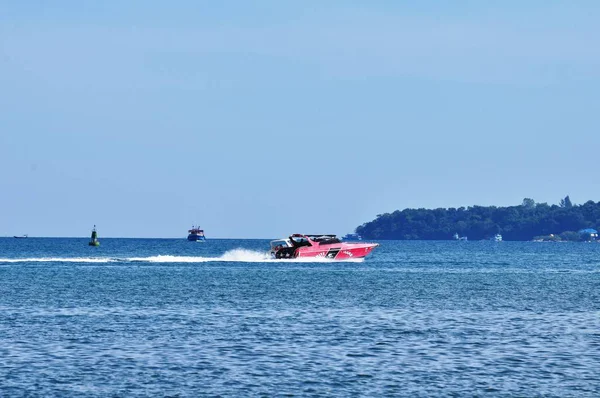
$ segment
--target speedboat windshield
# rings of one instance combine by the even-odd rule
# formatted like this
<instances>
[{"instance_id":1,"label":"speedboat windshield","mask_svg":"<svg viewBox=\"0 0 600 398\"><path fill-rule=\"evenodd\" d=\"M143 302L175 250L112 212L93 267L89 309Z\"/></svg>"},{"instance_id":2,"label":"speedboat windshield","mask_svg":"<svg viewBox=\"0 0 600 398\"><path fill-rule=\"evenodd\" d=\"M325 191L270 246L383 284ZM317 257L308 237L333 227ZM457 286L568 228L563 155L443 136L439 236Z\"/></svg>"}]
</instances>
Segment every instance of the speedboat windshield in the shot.
<instances>
[{"instance_id":1,"label":"speedboat windshield","mask_svg":"<svg viewBox=\"0 0 600 398\"><path fill-rule=\"evenodd\" d=\"M282 239L278 240L275 240L270 242L271 248L274 249L280 247L291 247L291 245L288 240Z\"/></svg>"},{"instance_id":2,"label":"speedboat windshield","mask_svg":"<svg viewBox=\"0 0 600 398\"><path fill-rule=\"evenodd\" d=\"M290 235L290 242L294 247L311 246L311 243L310 243L308 238L305 236L292 235L291 237Z\"/></svg>"}]
</instances>

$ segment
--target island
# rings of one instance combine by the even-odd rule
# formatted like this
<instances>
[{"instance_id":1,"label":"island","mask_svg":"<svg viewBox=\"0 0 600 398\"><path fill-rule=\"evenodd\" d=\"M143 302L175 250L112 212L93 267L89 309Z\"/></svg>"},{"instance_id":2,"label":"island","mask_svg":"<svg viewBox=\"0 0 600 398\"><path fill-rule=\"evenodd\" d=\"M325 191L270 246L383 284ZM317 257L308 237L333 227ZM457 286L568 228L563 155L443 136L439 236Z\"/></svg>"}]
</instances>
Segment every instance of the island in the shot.
<instances>
[{"instance_id":1,"label":"island","mask_svg":"<svg viewBox=\"0 0 600 398\"><path fill-rule=\"evenodd\" d=\"M595 228L600 227L600 202L588 201L580 205L573 204L567 195L558 204L536 203L532 198L525 198L520 205L503 207L474 205L469 207L426 209L425 208L397 210L391 213L379 214L376 218L357 227L354 231L366 239L387 240L450 240L460 236L468 237L468 240L494 239L499 234L504 240L523 241L592 241L598 239L598 233Z\"/></svg>"}]
</instances>

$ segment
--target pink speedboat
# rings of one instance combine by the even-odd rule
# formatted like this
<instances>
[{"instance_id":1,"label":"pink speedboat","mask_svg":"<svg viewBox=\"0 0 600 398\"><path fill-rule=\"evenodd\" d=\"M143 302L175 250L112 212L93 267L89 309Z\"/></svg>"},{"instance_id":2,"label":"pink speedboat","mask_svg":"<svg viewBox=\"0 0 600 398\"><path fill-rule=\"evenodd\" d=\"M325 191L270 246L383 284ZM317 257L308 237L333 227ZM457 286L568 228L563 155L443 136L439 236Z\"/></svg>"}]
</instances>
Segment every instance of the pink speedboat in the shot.
<instances>
[{"instance_id":1,"label":"pink speedboat","mask_svg":"<svg viewBox=\"0 0 600 398\"><path fill-rule=\"evenodd\" d=\"M334 235L311 235L293 234L289 238L271 241L271 254L274 258L281 259L305 258L310 257L340 260L356 259L365 257L376 247L380 245L373 243L367 243L357 242L347 243L340 240Z\"/></svg>"}]
</instances>

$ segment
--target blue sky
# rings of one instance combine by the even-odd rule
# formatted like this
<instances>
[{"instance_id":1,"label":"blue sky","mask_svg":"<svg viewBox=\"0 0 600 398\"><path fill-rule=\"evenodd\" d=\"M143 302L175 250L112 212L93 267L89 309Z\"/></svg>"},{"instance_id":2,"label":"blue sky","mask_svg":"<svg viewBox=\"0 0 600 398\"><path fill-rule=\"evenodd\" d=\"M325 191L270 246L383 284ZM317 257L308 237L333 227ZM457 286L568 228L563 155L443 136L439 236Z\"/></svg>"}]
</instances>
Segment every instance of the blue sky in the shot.
<instances>
[{"instance_id":1,"label":"blue sky","mask_svg":"<svg viewBox=\"0 0 600 398\"><path fill-rule=\"evenodd\" d=\"M600 108L600 4L594 1L410 2L307 1L205 2L28 1L0 3L0 235L87 236L92 225L97 223L101 237L183 237L192 223L201 223L209 237L272 238L296 232L344 233L384 212L410 207L446 207L519 204L524 197L554 204L568 193L575 203L600 199L597 162Z\"/></svg>"}]
</instances>

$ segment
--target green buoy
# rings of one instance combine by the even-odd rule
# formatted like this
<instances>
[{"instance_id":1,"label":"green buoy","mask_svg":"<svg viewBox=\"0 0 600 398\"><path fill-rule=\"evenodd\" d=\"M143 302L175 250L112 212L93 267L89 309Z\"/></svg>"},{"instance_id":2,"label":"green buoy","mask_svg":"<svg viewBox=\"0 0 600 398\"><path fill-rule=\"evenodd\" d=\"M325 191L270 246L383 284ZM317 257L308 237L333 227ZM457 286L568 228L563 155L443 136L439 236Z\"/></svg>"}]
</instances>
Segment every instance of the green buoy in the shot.
<instances>
[{"instance_id":1,"label":"green buoy","mask_svg":"<svg viewBox=\"0 0 600 398\"><path fill-rule=\"evenodd\" d=\"M89 243L89 246L99 246L100 244L100 243L97 238L97 234L96 227L95 224L91 234L91 239Z\"/></svg>"}]
</instances>

